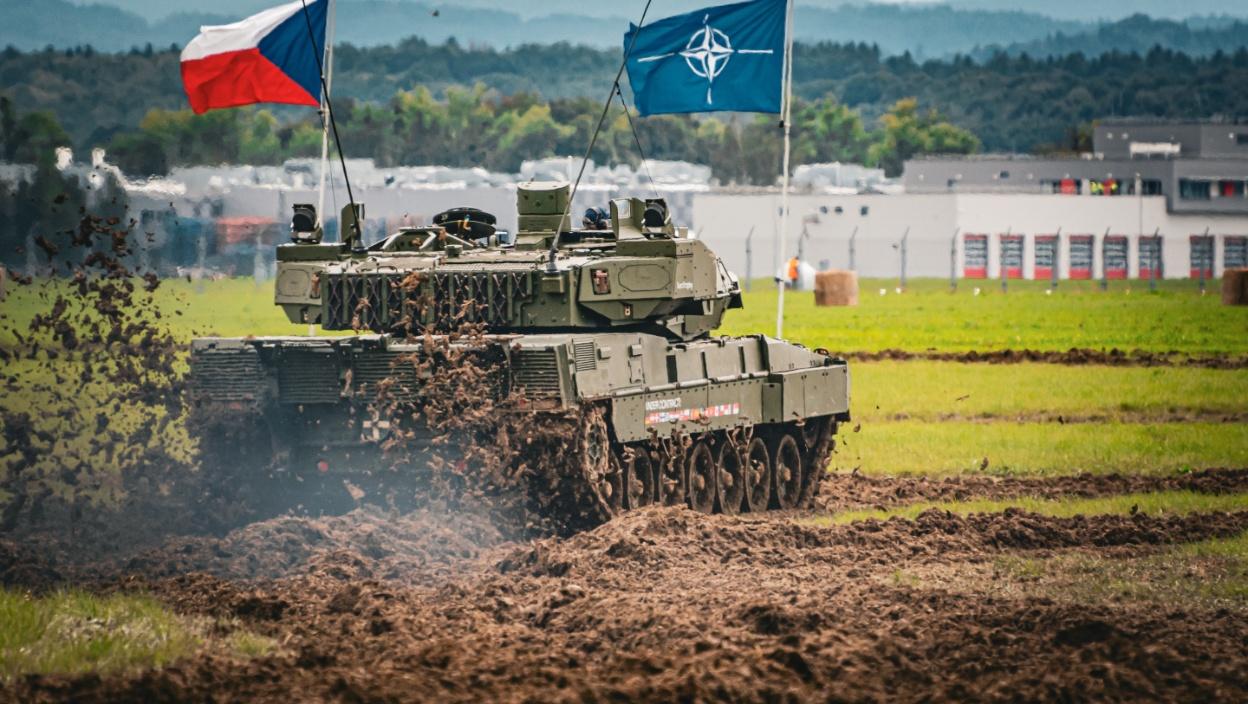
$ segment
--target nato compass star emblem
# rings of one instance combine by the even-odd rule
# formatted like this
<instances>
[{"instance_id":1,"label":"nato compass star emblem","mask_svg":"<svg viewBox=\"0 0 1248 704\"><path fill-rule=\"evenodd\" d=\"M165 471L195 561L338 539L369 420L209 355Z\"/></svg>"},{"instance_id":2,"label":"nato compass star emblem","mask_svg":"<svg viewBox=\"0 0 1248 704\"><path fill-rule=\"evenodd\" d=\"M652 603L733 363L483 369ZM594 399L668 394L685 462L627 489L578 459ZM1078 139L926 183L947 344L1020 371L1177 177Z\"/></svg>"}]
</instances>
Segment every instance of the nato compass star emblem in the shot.
<instances>
[{"instance_id":1,"label":"nato compass star emblem","mask_svg":"<svg viewBox=\"0 0 1248 704\"><path fill-rule=\"evenodd\" d=\"M677 55L683 57L690 70L697 76L707 79L706 105L713 105L712 83L723 71L734 54L774 54L772 49L737 49L732 46L730 37L724 32L709 25L709 14L704 17L704 26L692 34L683 51L673 52L641 58L638 62L651 62Z\"/></svg>"}]
</instances>

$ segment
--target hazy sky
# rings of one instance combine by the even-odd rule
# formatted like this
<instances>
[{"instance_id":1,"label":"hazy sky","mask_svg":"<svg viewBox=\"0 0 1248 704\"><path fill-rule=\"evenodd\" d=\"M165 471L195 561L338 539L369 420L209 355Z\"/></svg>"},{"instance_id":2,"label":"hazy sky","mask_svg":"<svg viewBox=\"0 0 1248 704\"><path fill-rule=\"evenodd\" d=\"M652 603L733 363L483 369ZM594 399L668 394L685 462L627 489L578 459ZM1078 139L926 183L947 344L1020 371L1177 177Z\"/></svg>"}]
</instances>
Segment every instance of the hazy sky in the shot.
<instances>
[{"instance_id":1,"label":"hazy sky","mask_svg":"<svg viewBox=\"0 0 1248 704\"><path fill-rule=\"evenodd\" d=\"M961 8L985 10L1022 10L1073 20L1117 19L1138 12L1158 17L1183 18L1195 15L1235 15L1248 17L1248 3L1223 0L1125 0L1096 3L1085 0L853 0L797 0L799 5L834 7L845 4L866 4L870 2L910 5L930 5L945 4ZM393 0L397 2L412 2L434 7L458 5L504 10L530 17L561 13L595 16L629 16L640 13L645 0L455 0L451 3L432 0ZM206 4L199 0L72 0L80 4L96 3L115 5L153 19L180 12L244 15L264 7L279 4L285 0L219 0ZM660 17L727 0L654 0L650 10L653 16ZM343 5L354 0L337 0Z\"/></svg>"}]
</instances>

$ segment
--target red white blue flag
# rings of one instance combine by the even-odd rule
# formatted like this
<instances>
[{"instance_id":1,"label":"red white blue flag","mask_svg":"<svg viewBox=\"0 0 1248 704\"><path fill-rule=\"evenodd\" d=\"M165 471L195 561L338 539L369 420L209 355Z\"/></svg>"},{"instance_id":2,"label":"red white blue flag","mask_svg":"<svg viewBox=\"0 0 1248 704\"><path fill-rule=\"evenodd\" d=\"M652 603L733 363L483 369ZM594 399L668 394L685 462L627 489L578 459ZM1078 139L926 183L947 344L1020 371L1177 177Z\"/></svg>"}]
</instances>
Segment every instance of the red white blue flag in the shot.
<instances>
[{"instance_id":1,"label":"red white blue flag","mask_svg":"<svg viewBox=\"0 0 1248 704\"><path fill-rule=\"evenodd\" d=\"M320 104L321 81L318 60L324 49L328 0L306 0L297 0L228 25L206 26L181 52L181 70L184 86L194 113L256 103L277 103L316 106Z\"/></svg>"}]
</instances>

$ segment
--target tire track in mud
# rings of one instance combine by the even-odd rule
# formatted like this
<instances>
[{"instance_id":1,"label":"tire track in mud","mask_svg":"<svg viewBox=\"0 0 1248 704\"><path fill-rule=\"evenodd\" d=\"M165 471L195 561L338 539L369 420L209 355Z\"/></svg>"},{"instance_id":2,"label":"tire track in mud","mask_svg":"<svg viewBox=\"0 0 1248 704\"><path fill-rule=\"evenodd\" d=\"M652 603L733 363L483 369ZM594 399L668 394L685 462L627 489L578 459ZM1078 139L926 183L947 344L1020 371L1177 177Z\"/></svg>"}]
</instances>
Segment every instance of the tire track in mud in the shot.
<instances>
[{"instance_id":1,"label":"tire track in mud","mask_svg":"<svg viewBox=\"0 0 1248 704\"><path fill-rule=\"evenodd\" d=\"M903 361L920 360L968 363L1009 364L1030 362L1079 366L1084 365L1162 367L1182 366L1215 369L1248 369L1248 355L1220 354L1201 354L1176 351L1156 352L1139 349L1126 351L1115 348L1109 349L1073 348L1066 350L1009 349L985 351L945 352L935 350L915 351L890 348L882 350L841 353L835 355L851 361Z\"/></svg>"},{"instance_id":2,"label":"tire track in mud","mask_svg":"<svg viewBox=\"0 0 1248 704\"><path fill-rule=\"evenodd\" d=\"M348 535L349 522L338 524L334 549L315 554L279 579L249 582L194 575L153 581L121 572L110 588L145 589L184 612L237 618L283 645L276 655L242 663L205 654L154 672L118 677L32 678L13 685L7 693L26 701L146 699L540 700L723 698L750 700L847 698L857 700L1119 698L1242 699L1248 690L1243 640L1248 624L1245 613L1058 603L1041 599L971 598L939 589L891 586L876 579L900 565L982 559L1006 550L1135 550L1232 534L1248 529L1248 512L1170 517L1112 516L1060 519L1014 511L960 517L932 510L913 521L894 519L823 528L799 525L780 515L756 518L707 516L683 509L653 508L633 512L573 538L495 545L438 565L415 565L398 581L387 576L394 559L338 546ZM354 514L367 535L390 528L397 534L426 529L419 520L402 527Z\"/></svg>"},{"instance_id":3,"label":"tire track in mud","mask_svg":"<svg viewBox=\"0 0 1248 704\"><path fill-rule=\"evenodd\" d=\"M977 499L1006 499L1022 497L1049 498L1077 497L1090 498L1123 494L1183 490L1212 494L1227 494L1248 491L1248 468L1217 468L1176 475L1154 476L1112 474L1100 475L1086 473L1067 476L1038 478L1026 477L956 476L944 477L881 477L832 472L824 479L816 504L821 510L830 511L891 507L924 501L944 502Z\"/></svg>"}]
</instances>

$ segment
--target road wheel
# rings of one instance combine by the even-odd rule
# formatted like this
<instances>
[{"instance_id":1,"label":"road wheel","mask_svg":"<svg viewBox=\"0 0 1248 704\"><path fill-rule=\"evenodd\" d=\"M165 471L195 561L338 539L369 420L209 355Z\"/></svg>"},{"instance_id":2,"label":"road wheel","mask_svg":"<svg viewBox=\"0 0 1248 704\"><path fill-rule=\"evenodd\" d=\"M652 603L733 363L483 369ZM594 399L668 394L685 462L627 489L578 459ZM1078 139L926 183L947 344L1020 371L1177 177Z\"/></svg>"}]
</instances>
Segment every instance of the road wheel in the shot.
<instances>
[{"instance_id":1,"label":"road wheel","mask_svg":"<svg viewBox=\"0 0 1248 704\"><path fill-rule=\"evenodd\" d=\"M635 509L655 503L657 498L655 468L648 450L638 447L630 448L627 454L632 456L624 464L625 471L624 478L626 490L626 508Z\"/></svg>"},{"instance_id":2,"label":"road wheel","mask_svg":"<svg viewBox=\"0 0 1248 704\"><path fill-rule=\"evenodd\" d=\"M689 452L686 463L688 476L688 497L690 506L700 512L713 513L718 492L717 471L715 455L707 441L703 439L698 441Z\"/></svg>"},{"instance_id":3,"label":"road wheel","mask_svg":"<svg viewBox=\"0 0 1248 704\"><path fill-rule=\"evenodd\" d=\"M602 491L613 515L617 515L625 509L624 468L619 451L612 447L609 456L608 472L605 479Z\"/></svg>"},{"instance_id":4,"label":"road wheel","mask_svg":"<svg viewBox=\"0 0 1248 704\"><path fill-rule=\"evenodd\" d=\"M745 487L746 509L752 512L759 512L767 510L771 492L771 464L770 455L766 443L762 437L754 436L745 448Z\"/></svg>"},{"instance_id":5,"label":"road wheel","mask_svg":"<svg viewBox=\"0 0 1248 704\"><path fill-rule=\"evenodd\" d=\"M672 449L665 448L659 452L658 485L662 506L676 506L685 504L686 488L684 454L678 446Z\"/></svg>"},{"instance_id":6,"label":"road wheel","mask_svg":"<svg viewBox=\"0 0 1248 704\"><path fill-rule=\"evenodd\" d=\"M780 434L772 449L773 496L776 504L780 509L791 509L797 507L801 498L802 484L802 460L798 443L790 433Z\"/></svg>"},{"instance_id":7,"label":"road wheel","mask_svg":"<svg viewBox=\"0 0 1248 704\"><path fill-rule=\"evenodd\" d=\"M719 443L716 465L718 472L718 500L719 509L722 513L731 515L739 513L743 507L747 487L746 466L740 450L735 443L725 439Z\"/></svg>"}]
</instances>

